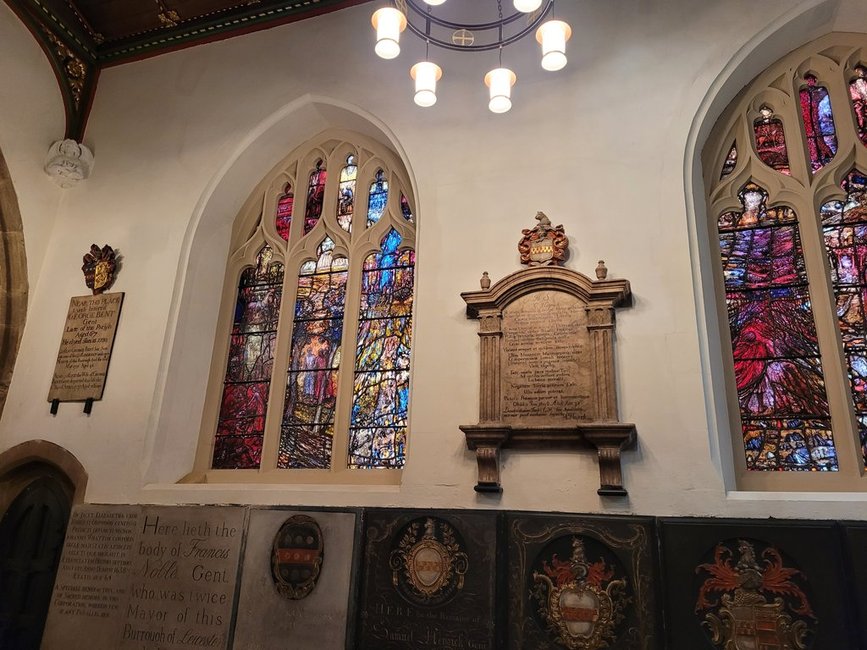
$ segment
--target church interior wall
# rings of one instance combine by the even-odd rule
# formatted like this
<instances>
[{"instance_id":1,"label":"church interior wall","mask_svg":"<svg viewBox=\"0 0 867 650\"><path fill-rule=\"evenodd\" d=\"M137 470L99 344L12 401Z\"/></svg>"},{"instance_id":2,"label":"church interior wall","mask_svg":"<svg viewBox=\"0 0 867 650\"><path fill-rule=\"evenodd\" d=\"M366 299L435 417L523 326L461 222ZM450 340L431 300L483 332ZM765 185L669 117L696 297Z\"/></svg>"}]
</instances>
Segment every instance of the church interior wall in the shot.
<instances>
[{"instance_id":1,"label":"church interior wall","mask_svg":"<svg viewBox=\"0 0 867 650\"><path fill-rule=\"evenodd\" d=\"M577 35L570 44L570 66L555 75L538 70L534 42L517 45L505 54L518 70L512 111L502 116L488 113L482 77L494 60L443 54L439 104L426 111L413 106L408 68L421 46L407 38L404 56L388 63L373 56L369 5L108 69L103 71L85 139L97 157L92 178L61 195L41 172L41 157L62 133L62 108L50 68L33 40L6 6L0 6L0 79L21 79L26 102L0 89L0 142L22 205L31 287L28 321L0 432L3 449L36 437L65 447L81 461L89 476L87 501L114 503L228 503L477 508L682 515L858 518L864 495L728 495L702 376L714 369L703 357L690 240L683 162L697 113L722 72L755 38L794 23L800 42L777 41L736 72L745 84L763 66L822 32L867 22L855 0L700 3L634 1L558 3ZM255 184L290 150L327 127L351 127L354 119L399 152L413 177L419 226L409 453L400 487L191 485L175 483L190 471L198 439L231 223ZM505 454L501 499L475 494L476 465L457 426L478 421L478 326L465 316L461 292L475 289L483 270L495 280L519 268L516 242L538 209L566 228L572 253L566 266L590 275L601 258L613 277L631 280L635 305L618 313L616 366L621 420L638 426L639 448L624 452L624 479L630 498L618 501L597 497L598 474L594 455L570 453ZM77 268L91 243L110 244L124 257L115 289L126 294L104 395L88 417L77 404L65 404L51 417L46 399L69 298L86 292Z\"/></svg>"}]
</instances>

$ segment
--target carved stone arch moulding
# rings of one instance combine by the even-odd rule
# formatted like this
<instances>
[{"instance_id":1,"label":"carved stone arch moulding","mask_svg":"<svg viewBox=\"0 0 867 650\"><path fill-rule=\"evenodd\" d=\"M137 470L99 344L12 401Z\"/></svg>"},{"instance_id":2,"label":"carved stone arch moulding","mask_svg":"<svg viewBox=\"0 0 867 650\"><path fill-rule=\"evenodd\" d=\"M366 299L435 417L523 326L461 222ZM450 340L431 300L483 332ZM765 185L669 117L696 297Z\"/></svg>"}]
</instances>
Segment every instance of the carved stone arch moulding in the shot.
<instances>
[{"instance_id":1,"label":"carved stone arch moulding","mask_svg":"<svg viewBox=\"0 0 867 650\"><path fill-rule=\"evenodd\" d=\"M88 479L88 474L78 459L70 452L57 444L43 440L30 440L14 446L0 453L0 512L1 514L21 490L31 481L47 474L52 475L68 485L72 503L83 503Z\"/></svg>"},{"instance_id":2,"label":"carved stone arch moulding","mask_svg":"<svg viewBox=\"0 0 867 650\"><path fill-rule=\"evenodd\" d=\"M631 305L631 292L628 280L608 280L604 262L599 262L596 281L574 270L553 266L553 258L510 274L492 286L485 273L481 290L461 294L467 305L467 317L479 320L480 354L480 423L462 426L469 449L475 451L479 469L478 492L500 492L499 451L506 448L520 450L584 449L597 450L600 468L600 495L626 496L623 486L620 460L621 450L635 444L635 425L618 422L614 358L615 308Z\"/></svg>"}]
</instances>

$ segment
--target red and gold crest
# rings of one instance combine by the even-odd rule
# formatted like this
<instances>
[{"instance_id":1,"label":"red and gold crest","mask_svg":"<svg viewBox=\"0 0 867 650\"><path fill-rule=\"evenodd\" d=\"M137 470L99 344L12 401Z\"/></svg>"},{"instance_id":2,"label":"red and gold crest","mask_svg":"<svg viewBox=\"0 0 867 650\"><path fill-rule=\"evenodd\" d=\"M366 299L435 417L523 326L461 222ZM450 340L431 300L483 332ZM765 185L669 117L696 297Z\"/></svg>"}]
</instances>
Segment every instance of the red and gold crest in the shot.
<instances>
[{"instance_id":1,"label":"red and gold crest","mask_svg":"<svg viewBox=\"0 0 867 650\"><path fill-rule=\"evenodd\" d=\"M297 600L305 598L311 593L317 584L324 556L324 543L321 529L314 519L305 515L296 515L286 520L277 533L273 543L271 563L272 576L277 592L288 599Z\"/></svg>"},{"instance_id":2,"label":"red and gold crest","mask_svg":"<svg viewBox=\"0 0 867 650\"><path fill-rule=\"evenodd\" d=\"M87 287L92 290L93 295L98 295L109 289L114 282L117 265L116 253L109 244L99 248L96 244L92 244L88 253L84 255L82 269Z\"/></svg>"},{"instance_id":3,"label":"red and gold crest","mask_svg":"<svg viewBox=\"0 0 867 650\"><path fill-rule=\"evenodd\" d=\"M702 625L716 647L726 650L805 650L810 647L818 622L808 599L806 578L802 572L787 563L778 549L757 541L740 539L721 542L714 548L713 561L701 565L695 570L701 579L695 611L702 619Z\"/></svg>"},{"instance_id":4,"label":"red and gold crest","mask_svg":"<svg viewBox=\"0 0 867 650\"><path fill-rule=\"evenodd\" d=\"M549 560L541 559L541 571L535 570L532 575L534 586L530 592L536 603L539 617L556 643L570 650L594 650L612 646L618 635L618 626L624 619L626 608L630 600L625 577L614 559L601 556L589 561L585 548L585 541L579 536L571 537L571 557L567 560L560 560L555 552Z\"/></svg>"},{"instance_id":5,"label":"red and gold crest","mask_svg":"<svg viewBox=\"0 0 867 650\"><path fill-rule=\"evenodd\" d=\"M542 212L538 212L535 218L539 223L534 228L522 230L523 237L518 244L518 248L521 258L521 263L531 266L558 265L564 262L568 245L568 240L562 225L553 226L547 216Z\"/></svg>"}]
</instances>

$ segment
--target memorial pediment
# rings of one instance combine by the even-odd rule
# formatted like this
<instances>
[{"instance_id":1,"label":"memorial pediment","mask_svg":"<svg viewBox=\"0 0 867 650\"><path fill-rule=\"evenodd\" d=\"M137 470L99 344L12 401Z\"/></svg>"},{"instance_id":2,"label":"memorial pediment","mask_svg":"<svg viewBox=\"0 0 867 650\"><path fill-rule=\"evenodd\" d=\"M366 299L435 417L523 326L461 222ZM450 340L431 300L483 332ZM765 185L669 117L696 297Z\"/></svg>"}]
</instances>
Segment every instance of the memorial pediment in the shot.
<instances>
[{"instance_id":1,"label":"memorial pediment","mask_svg":"<svg viewBox=\"0 0 867 650\"><path fill-rule=\"evenodd\" d=\"M599 495L624 495L620 465L620 450L635 443L635 425L618 422L614 359L615 308L631 305L631 290L628 280L608 280L605 265L600 260L595 280L557 264L564 259L567 242L562 226L552 227L545 214L537 214L538 226L524 231L518 250L526 267L492 284L486 272L481 279L481 290L461 294L467 305L467 317L479 320L480 352L480 423L462 426L469 449L476 451L480 477L475 489L480 492L500 492L499 449L596 449L599 455L601 484Z\"/></svg>"}]
</instances>

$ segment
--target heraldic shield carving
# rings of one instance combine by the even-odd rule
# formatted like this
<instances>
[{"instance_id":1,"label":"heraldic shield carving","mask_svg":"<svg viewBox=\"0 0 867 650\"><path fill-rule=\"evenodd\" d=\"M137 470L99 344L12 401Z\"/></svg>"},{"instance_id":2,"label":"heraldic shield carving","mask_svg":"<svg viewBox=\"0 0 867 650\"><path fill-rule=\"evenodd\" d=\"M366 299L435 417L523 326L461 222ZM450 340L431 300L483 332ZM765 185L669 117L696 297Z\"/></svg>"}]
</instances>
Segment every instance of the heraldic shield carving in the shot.
<instances>
[{"instance_id":1,"label":"heraldic shield carving","mask_svg":"<svg viewBox=\"0 0 867 650\"><path fill-rule=\"evenodd\" d=\"M554 540L542 550L533 565L530 595L536 606L538 621L547 631L552 642L570 650L593 650L612 647L620 633L627 608L632 600L626 573L615 555L603 545L590 538L578 535L567 535Z\"/></svg>"},{"instance_id":2,"label":"heraldic shield carving","mask_svg":"<svg viewBox=\"0 0 867 650\"><path fill-rule=\"evenodd\" d=\"M534 228L522 230L523 238L519 241L518 248L521 259L521 263L530 266L541 266L562 264L565 258L568 247L568 239L565 233L563 225L553 226L548 217L542 212L537 212L535 218L539 223Z\"/></svg>"},{"instance_id":3,"label":"heraldic shield carving","mask_svg":"<svg viewBox=\"0 0 867 650\"><path fill-rule=\"evenodd\" d=\"M299 600L307 597L314 590L319 577L324 556L324 543L321 529L314 519L305 515L295 515L285 521L274 538L271 561L272 577L278 593L291 600Z\"/></svg>"},{"instance_id":4,"label":"heraldic shield carving","mask_svg":"<svg viewBox=\"0 0 867 650\"><path fill-rule=\"evenodd\" d=\"M397 543L390 556L393 585L404 598L415 605L430 606L443 604L451 600L464 587L464 577L469 567L464 543L455 529L445 521L432 517L422 517L409 522L396 537Z\"/></svg>"},{"instance_id":5,"label":"heraldic shield carving","mask_svg":"<svg viewBox=\"0 0 867 650\"><path fill-rule=\"evenodd\" d=\"M702 625L714 646L723 650L805 650L812 647L818 621L811 606L806 576L776 548L756 540L733 539L721 542L714 548L712 561L697 566L698 594L695 611L702 620Z\"/></svg>"}]
</instances>

